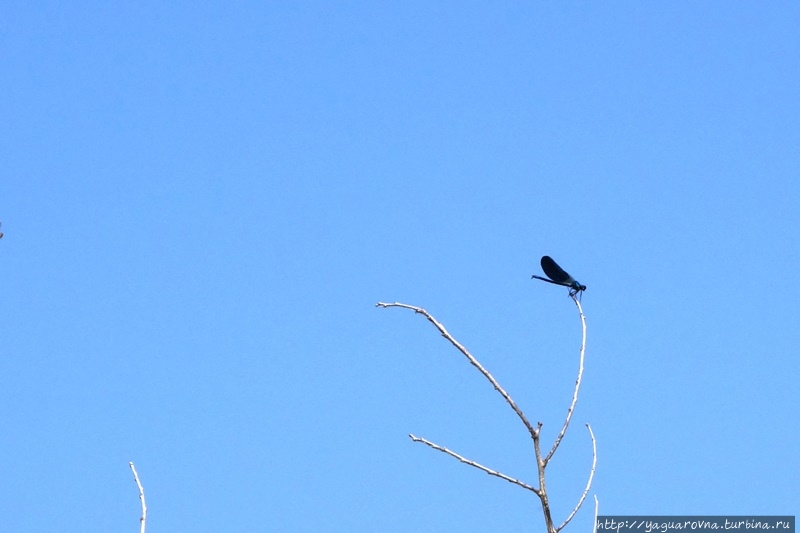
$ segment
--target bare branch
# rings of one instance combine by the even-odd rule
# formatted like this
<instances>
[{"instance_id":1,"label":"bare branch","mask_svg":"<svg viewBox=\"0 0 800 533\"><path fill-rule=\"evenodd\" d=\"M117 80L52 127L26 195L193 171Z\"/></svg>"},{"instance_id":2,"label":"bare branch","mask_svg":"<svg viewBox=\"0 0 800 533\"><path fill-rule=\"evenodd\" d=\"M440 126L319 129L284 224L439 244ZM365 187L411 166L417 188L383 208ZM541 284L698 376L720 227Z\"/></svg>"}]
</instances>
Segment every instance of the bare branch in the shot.
<instances>
[{"instance_id":1,"label":"bare branch","mask_svg":"<svg viewBox=\"0 0 800 533\"><path fill-rule=\"evenodd\" d=\"M595 503L594 524L593 533L596 533L597 529L597 523L599 508L599 501L595 493L594 497Z\"/></svg>"},{"instance_id":2,"label":"bare branch","mask_svg":"<svg viewBox=\"0 0 800 533\"><path fill-rule=\"evenodd\" d=\"M137 473L133 462L129 462L129 465L133 473L133 475L139 491L139 495L141 502L142 514L140 520L140 533L145 533L146 523L146 518L147 510L145 501L144 490Z\"/></svg>"},{"instance_id":3,"label":"bare branch","mask_svg":"<svg viewBox=\"0 0 800 533\"><path fill-rule=\"evenodd\" d=\"M539 481L540 498L547 531L549 533L555 533L546 486L545 465L541 455L539 433L543 424L538 421L536 435L533 440Z\"/></svg>"},{"instance_id":4,"label":"bare branch","mask_svg":"<svg viewBox=\"0 0 800 533\"><path fill-rule=\"evenodd\" d=\"M417 437L410 433L409 437L415 442L421 442L434 449L447 454L457 459L461 462L476 468L490 475L495 476L517 485L533 492L538 495L540 495L539 490L519 480L510 477L506 475L488 468L474 461L467 459L460 455L450 450L425 439Z\"/></svg>"},{"instance_id":5,"label":"bare branch","mask_svg":"<svg viewBox=\"0 0 800 533\"><path fill-rule=\"evenodd\" d=\"M593 460L589 478L583 494L582 494L578 503L562 524L555 530L559 531L567 525L581 507L591 487L596 468L597 457L596 448L596 440L590 425L586 422L586 426L589 432L591 438L593 450ZM596 495L595 498L597 507ZM596 522L596 515L595 517L595 524Z\"/></svg>"},{"instance_id":6,"label":"bare branch","mask_svg":"<svg viewBox=\"0 0 800 533\"><path fill-rule=\"evenodd\" d=\"M485 376L506 401L521 420L529 432L532 438L538 438L538 433L533 427L519 408L510 396L499 384L495 379L472 355L469 351L454 338L449 333L441 323L439 322L423 308L397 302L393 303L389 303L377 302L376 307L388 308L389 307L399 307L413 310L416 313L421 314L438 329L440 333L464 355L474 367L475 367Z\"/></svg>"},{"instance_id":7,"label":"bare branch","mask_svg":"<svg viewBox=\"0 0 800 533\"><path fill-rule=\"evenodd\" d=\"M580 302L574 295L571 295L572 300L574 301L578 309L582 325L582 340L580 349L579 368L571 404L569 408L565 421L550 451L544 460L544 466L546 466L557 449L566 432L576 405L584 368L584 362L586 339L586 323Z\"/></svg>"},{"instance_id":8,"label":"bare branch","mask_svg":"<svg viewBox=\"0 0 800 533\"><path fill-rule=\"evenodd\" d=\"M540 444L541 421L534 428L510 396L468 350L453 337L442 324L423 308L397 302L391 303L378 302L375 306L380 308L398 307L412 310L416 313L421 314L454 346L464 355L473 366L479 370L505 400L524 424L533 441L539 481L539 489L535 488L521 481L483 466L452 451L424 439L409 435L414 442L421 442L434 449L450 455L461 462L534 492L540 499L548 533L556 533L566 526L581 507L591 487L596 467L597 454L595 437L589 424L585 424L591 436L593 451L593 461L587 485L576 506L564 522L557 529L553 524L545 480L545 469L565 435L576 406L584 368L586 337L586 321L579 301L572 292L570 295L578 308L582 326L582 340L580 348L579 367L571 404L562 427L549 453L543 459Z\"/></svg>"}]
</instances>

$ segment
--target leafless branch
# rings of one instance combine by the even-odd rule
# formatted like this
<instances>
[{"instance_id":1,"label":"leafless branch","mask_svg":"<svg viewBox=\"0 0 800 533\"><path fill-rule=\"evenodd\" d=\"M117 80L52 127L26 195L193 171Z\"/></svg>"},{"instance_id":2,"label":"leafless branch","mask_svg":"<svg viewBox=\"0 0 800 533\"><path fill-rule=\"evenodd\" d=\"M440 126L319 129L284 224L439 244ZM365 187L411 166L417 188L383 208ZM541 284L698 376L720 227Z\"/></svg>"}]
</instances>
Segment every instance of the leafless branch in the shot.
<instances>
[{"instance_id":1,"label":"leafless branch","mask_svg":"<svg viewBox=\"0 0 800 533\"><path fill-rule=\"evenodd\" d=\"M453 337L442 324L423 308L397 302L391 303L378 302L375 306L380 308L397 307L413 310L416 314L421 314L454 346L467 358L471 365L478 369L481 373L501 395L524 424L533 441L539 481L538 489L519 480L493 470L425 439L409 435L414 442L421 442L434 449L440 451L488 474L500 478L534 492L540 499L548 533L557 533L570 522L582 505L591 487L596 467L596 442L591 427L586 423L592 441L593 451L593 462L587 485L577 504L563 524L555 528L552 520L545 480L545 469L565 435L576 406L584 367L586 336L586 322L580 303L574 294L570 294L578 309L582 327L582 340L580 349L579 368L572 399L565 421L549 453L543 459L540 444L541 421L534 428L510 396L468 350Z\"/></svg>"},{"instance_id":2,"label":"leafless branch","mask_svg":"<svg viewBox=\"0 0 800 533\"><path fill-rule=\"evenodd\" d=\"M574 301L578 309L582 326L582 340L580 348L579 368L572 399L565 421L550 451L544 460L545 467L557 449L566 432L576 405L584 368L584 362L586 339L586 324L585 317L583 313L581 305L575 295L571 295L572 300Z\"/></svg>"},{"instance_id":3,"label":"leafless branch","mask_svg":"<svg viewBox=\"0 0 800 533\"><path fill-rule=\"evenodd\" d=\"M397 302L393 303L389 303L377 302L376 307L386 308L391 307L399 307L413 310L416 313L421 314L438 329L440 333L464 355L474 367L475 367L485 376L506 401L521 420L529 432L532 438L538 438L538 432L533 427L508 393L504 390L490 373L473 357L471 353L450 334L443 325L439 322L423 308Z\"/></svg>"},{"instance_id":4,"label":"leafless branch","mask_svg":"<svg viewBox=\"0 0 800 533\"><path fill-rule=\"evenodd\" d=\"M146 525L146 519L147 509L145 501L144 490L137 473L133 462L129 462L129 465L133 473L134 479L138 488L139 492L139 497L141 501L142 514L140 520L140 533L145 533Z\"/></svg>"},{"instance_id":5,"label":"leafless branch","mask_svg":"<svg viewBox=\"0 0 800 533\"><path fill-rule=\"evenodd\" d=\"M595 505L594 522L593 533L596 533L597 529L597 524L599 508L599 501L596 494L594 495Z\"/></svg>"},{"instance_id":6,"label":"leafless branch","mask_svg":"<svg viewBox=\"0 0 800 533\"><path fill-rule=\"evenodd\" d=\"M449 455L457 459L461 462L474 467L490 475L495 476L517 485L540 495L539 490L521 481L501 473L488 468L474 461L468 459L450 450L425 439L417 437L410 433L409 437L415 442L421 442L434 449Z\"/></svg>"},{"instance_id":7,"label":"leafless branch","mask_svg":"<svg viewBox=\"0 0 800 533\"><path fill-rule=\"evenodd\" d=\"M592 465L588 481L584 491L581 496L577 504L570 514L556 530L559 531L567 525L578 511L582 505L587 495L590 490L596 468L597 457L596 448L596 440L590 425L587 422L586 426L589 432L591 438L593 450L593 458Z\"/></svg>"}]
</instances>

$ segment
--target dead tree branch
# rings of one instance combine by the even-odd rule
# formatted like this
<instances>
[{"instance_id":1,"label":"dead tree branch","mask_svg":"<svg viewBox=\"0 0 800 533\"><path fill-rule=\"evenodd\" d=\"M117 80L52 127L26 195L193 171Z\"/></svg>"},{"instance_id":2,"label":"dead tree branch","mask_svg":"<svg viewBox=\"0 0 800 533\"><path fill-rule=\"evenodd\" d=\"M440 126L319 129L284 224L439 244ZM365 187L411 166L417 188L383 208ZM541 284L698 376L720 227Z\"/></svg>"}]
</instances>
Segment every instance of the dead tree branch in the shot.
<instances>
[{"instance_id":1,"label":"dead tree branch","mask_svg":"<svg viewBox=\"0 0 800 533\"><path fill-rule=\"evenodd\" d=\"M478 369L504 399L523 423L532 439L534 447L539 481L539 487L537 488L512 477L491 469L423 438L409 435L413 442L420 442L436 450L444 453L464 463L488 474L505 480L535 493L540 499L548 533L557 533L568 524L582 506L591 487L596 467L596 442L591 427L586 423L592 442L593 452L593 461L587 485L577 504L565 521L556 529L552 520L545 480L545 469L565 435L576 406L584 367L586 336L586 323L581 304L571 292L570 296L577 306L582 325L582 340L580 349L579 368L572 399L565 421L549 453L543 458L540 446L541 421L535 428L510 396L500 385L490 372L484 368L470 352L447 331L445 327L423 308L397 302L391 303L378 302L375 306L381 308L398 307L412 310L417 314L421 314L454 346L465 356L472 366Z\"/></svg>"},{"instance_id":2,"label":"dead tree branch","mask_svg":"<svg viewBox=\"0 0 800 533\"><path fill-rule=\"evenodd\" d=\"M147 509L145 501L144 490L137 473L133 462L129 462L129 465L133 473L134 479L138 488L139 492L139 497L141 501L141 506L142 512L140 520L140 533L145 533L146 525L146 521Z\"/></svg>"},{"instance_id":3,"label":"dead tree branch","mask_svg":"<svg viewBox=\"0 0 800 533\"><path fill-rule=\"evenodd\" d=\"M473 366L477 368L490 382L506 401L521 420L533 438L536 434L536 431L508 393L504 390L490 373L476 360L472 354L449 333L443 325L439 322L423 308L400 303L389 303L377 302L376 307L388 308L389 307L399 307L413 310L416 313L421 314L439 330L441 334L465 356Z\"/></svg>"},{"instance_id":4,"label":"dead tree branch","mask_svg":"<svg viewBox=\"0 0 800 533\"><path fill-rule=\"evenodd\" d=\"M434 449L449 455L457 459L461 462L481 470L490 475L498 477L535 493L539 496L539 490L519 480L510 477L506 475L488 468L474 461L467 459L460 455L446 448L440 446L426 439L417 437L410 433L409 437L416 442L421 442Z\"/></svg>"},{"instance_id":5,"label":"dead tree branch","mask_svg":"<svg viewBox=\"0 0 800 533\"><path fill-rule=\"evenodd\" d=\"M561 525L556 528L557 532L564 528L571 520L582 506L587 495L591 487L596 468L597 457L596 448L596 442L595 437L590 425L587 422L586 426L591 438L593 451L593 459L588 481L584 491L581 496L577 504L570 514Z\"/></svg>"},{"instance_id":6,"label":"dead tree branch","mask_svg":"<svg viewBox=\"0 0 800 533\"><path fill-rule=\"evenodd\" d=\"M582 379L582 375L584 370L584 362L586 338L586 323L580 302L573 294L571 297L578 309L582 325L582 340L580 348L579 368L572 399L565 421L550 451L544 460L545 467L550 460L557 449L567 430L578 399L578 395Z\"/></svg>"}]
</instances>

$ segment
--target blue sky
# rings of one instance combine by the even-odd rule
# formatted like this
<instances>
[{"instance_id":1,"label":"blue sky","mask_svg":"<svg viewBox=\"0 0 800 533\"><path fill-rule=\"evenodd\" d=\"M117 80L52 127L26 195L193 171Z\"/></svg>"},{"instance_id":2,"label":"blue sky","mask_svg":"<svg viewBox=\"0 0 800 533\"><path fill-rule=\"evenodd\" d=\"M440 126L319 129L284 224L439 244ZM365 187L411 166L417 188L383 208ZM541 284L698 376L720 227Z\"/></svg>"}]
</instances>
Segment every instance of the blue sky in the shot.
<instances>
[{"instance_id":1,"label":"blue sky","mask_svg":"<svg viewBox=\"0 0 800 533\"><path fill-rule=\"evenodd\" d=\"M598 466L594 487L602 514L795 514L800 510L798 314L800 199L800 7L797 3L409 2L2 3L0 40L2 281L0 304L0 507L7 532L136 531L140 508L128 461L135 462L146 491L150 531L543 531L538 501L532 494L408 440L412 432L528 483L537 482L529 436L485 380L420 317L400 309L375 309L377 300L424 306L481 360L552 443L569 405L577 364L581 324L565 289L529 279L547 253L584 284L588 335L584 384L571 429L547 471L554 518L559 524L580 496L592 460L586 421L597 436ZM588 531L593 512L589 504L573 521L571 530Z\"/></svg>"}]
</instances>

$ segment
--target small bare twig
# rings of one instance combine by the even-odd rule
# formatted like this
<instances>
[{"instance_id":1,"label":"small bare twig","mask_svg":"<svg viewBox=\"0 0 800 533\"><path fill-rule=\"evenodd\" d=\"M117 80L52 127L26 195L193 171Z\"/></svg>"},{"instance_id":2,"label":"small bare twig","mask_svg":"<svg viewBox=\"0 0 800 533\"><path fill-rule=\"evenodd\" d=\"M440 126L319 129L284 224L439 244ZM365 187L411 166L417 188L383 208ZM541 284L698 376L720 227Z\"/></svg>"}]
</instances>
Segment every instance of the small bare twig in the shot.
<instances>
[{"instance_id":1,"label":"small bare twig","mask_svg":"<svg viewBox=\"0 0 800 533\"><path fill-rule=\"evenodd\" d=\"M425 439L417 437L410 433L409 437L415 442L421 442L434 449L447 454L457 459L461 462L474 467L490 475L495 476L522 487L535 493L541 496L540 491L537 489L519 480L510 477L506 475L488 468L474 461L468 459L450 450Z\"/></svg>"},{"instance_id":2,"label":"small bare twig","mask_svg":"<svg viewBox=\"0 0 800 533\"><path fill-rule=\"evenodd\" d=\"M586 422L586 426L589 432L591 438L593 450L593 461L588 481L584 491L581 496L577 504L570 514L561 525L556 528L556 531L559 531L567 525L578 511L582 505L591 487L596 468L597 457L596 448L596 440L590 425Z\"/></svg>"},{"instance_id":3,"label":"small bare twig","mask_svg":"<svg viewBox=\"0 0 800 533\"><path fill-rule=\"evenodd\" d=\"M595 503L594 524L593 533L597 533L597 523L599 508L599 501L595 493L594 497Z\"/></svg>"},{"instance_id":4,"label":"small bare twig","mask_svg":"<svg viewBox=\"0 0 800 533\"><path fill-rule=\"evenodd\" d=\"M139 495L141 502L142 514L140 520L140 533L145 533L147 508L146 506L143 486L141 484L133 462L129 462L129 465L133 473L134 479L137 485L139 491Z\"/></svg>"},{"instance_id":5,"label":"small bare twig","mask_svg":"<svg viewBox=\"0 0 800 533\"><path fill-rule=\"evenodd\" d=\"M388 308L389 307L399 307L413 310L416 313L421 314L439 330L441 334L465 356L473 366L477 368L490 382L506 401L521 420L529 432L532 438L536 438L539 434L533 427L519 408L510 396L499 384L495 379L472 355L469 351L454 338L449 333L441 323L439 322L423 308L397 302L393 303L389 303L377 302L376 307Z\"/></svg>"},{"instance_id":6,"label":"small bare twig","mask_svg":"<svg viewBox=\"0 0 800 533\"><path fill-rule=\"evenodd\" d=\"M569 295L575 303L578 309L582 325L582 340L580 348L579 368L572 399L565 421L550 451L544 460L544 466L546 466L557 449L566 432L576 405L584 368L584 360L586 340L586 322L579 300L573 295Z\"/></svg>"}]
</instances>

